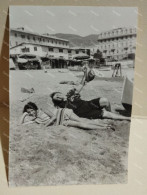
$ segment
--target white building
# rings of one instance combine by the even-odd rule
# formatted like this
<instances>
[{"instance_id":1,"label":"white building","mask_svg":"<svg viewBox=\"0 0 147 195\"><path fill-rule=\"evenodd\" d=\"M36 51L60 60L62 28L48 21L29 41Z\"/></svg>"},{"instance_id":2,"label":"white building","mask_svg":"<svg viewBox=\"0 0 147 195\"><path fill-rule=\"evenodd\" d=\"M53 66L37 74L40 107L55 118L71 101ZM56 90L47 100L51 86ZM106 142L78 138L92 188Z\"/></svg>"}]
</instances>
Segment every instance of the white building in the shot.
<instances>
[{"instance_id":1,"label":"white building","mask_svg":"<svg viewBox=\"0 0 147 195\"><path fill-rule=\"evenodd\" d=\"M66 48L56 47L50 47L44 44L25 43L22 43L18 45L10 48L10 54L12 55L17 54L17 55L25 53L26 55L26 53L31 54L33 54L40 57L49 57L62 58L67 59L69 58L69 54L68 51L70 51Z\"/></svg>"},{"instance_id":2,"label":"white building","mask_svg":"<svg viewBox=\"0 0 147 195\"><path fill-rule=\"evenodd\" d=\"M127 58L129 54L135 54L136 46L136 28L118 28L112 30L103 32L98 35L98 46L97 48L102 52L103 56L106 60L113 59L120 59Z\"/></svg>"},{"instance_id":3,"label":"white building","mask_svg":"<svg viewBox=\"0 0 147 195\"><path fill-rule=\"evenodd\" d=\"M85 53L86 50L85 49L75 48L70 48L69 45L69 41L65 39L61 39L54 36L51 36L47 34L40 35L40 34L29 32L24 30L24 28L20 28L16 29L11 29L10 32L10 55L17 55L25 53L32 54L33 54L40 57L51 57L67 59L72 59L73 56L77 54L81 54Z\"/></svg>"},{"instance_id":4,"label":"white building","mask_svg":"<svg viewBox=\"0 0 147 195\"><path fill-rule=\"evenodd\" d=\"M10 48L19 45L21 43L25 42L29 43L40 44L46 44L44 45L48 46L55 47L53 46L64 48L69 48L69 41L65 39L58 38L54 36L52 36L48 34L40 34L32 32L27 31L23 28L18 28L16 29L10 29Z\"/></svg>"}]
</instances>

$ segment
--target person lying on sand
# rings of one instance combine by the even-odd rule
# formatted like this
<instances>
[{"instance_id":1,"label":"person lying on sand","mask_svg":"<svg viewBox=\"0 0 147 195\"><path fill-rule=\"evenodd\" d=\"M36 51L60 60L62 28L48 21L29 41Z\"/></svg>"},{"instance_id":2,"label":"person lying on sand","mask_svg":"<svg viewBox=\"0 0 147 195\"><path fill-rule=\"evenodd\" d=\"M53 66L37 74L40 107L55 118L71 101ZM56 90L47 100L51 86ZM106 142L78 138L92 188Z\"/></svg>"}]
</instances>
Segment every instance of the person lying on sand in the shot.
<instances>
[{"instance_id":1,"label":"person lying on sand","mask_svg":"<svg viewBox=\"0 0 147 195\"><path fill-rule=\"evenodd\" d=\"M100 97L89 101L83 100L80 98L80 94L75 89L68 91L67 95L64 95L60 92L55 92L50 95L51 98L53 103L56 108L65 108L72 109L75 114L79 117L90 119L106 119L125 120L129 120L130 122L130 117L127 117L116 114L111 112L111 107L110 103L106 98Z\"/></svg>"},{"instance_id":2,"label":"person lying on sand","mask_svg":"<svg viewBox=\"0 0 147 195\"><path fill-rule=\"evenodd\" d=\"M111 125L103 124L99 124L98 121L93 121L86 119L80 118L76 115L75 115L71 109L56 109L54 113L56 114L53 114L49 109L49 112L45 112L38 108L36 104L32 102L30 102L25 105L23 110L23 114L20 120L20 124L28 124L32 123L43 124L46 126L55 125L62 125L72 127L76 127L87 130L102 129L110 129L114 130L114 129Z\"/></svg>"}]
</instances>

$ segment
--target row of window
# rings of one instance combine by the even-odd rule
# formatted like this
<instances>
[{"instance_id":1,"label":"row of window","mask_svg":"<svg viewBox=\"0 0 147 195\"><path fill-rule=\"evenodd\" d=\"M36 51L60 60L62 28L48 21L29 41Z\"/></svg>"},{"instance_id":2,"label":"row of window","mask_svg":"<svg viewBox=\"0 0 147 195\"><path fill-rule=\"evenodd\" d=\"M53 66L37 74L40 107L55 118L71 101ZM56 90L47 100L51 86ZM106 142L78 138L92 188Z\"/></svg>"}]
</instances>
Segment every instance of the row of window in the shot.
<instances>
[{"instance_id":1,"label":"row of window","mask_svg":"<svg viewBox=\"0 0 147 195\"><path fill-rule=\"evenodd\" d=\"M24 52L30 52L30 48L25 48L27 47L21 49L23 53ZM54 48L50 48L49 46L48 51L53 52L54 50ZM63 49L59 49L59 52L62 53L63 53ZM35 45L34 50L34 51L38 51L36 50L38 49ZM71 50L68 50L68 53L71 53ZM76 51L76 54L80 53L78 52L80 51Z\"/></svg>"},{"instance_id":2,"label":"row of window","mask_svg":"<svg viewBox=\"0 0 147 195\"><path fill-rule=\"evenodd\" d=\"M117 41L122 41L126 40L126 41L131 39L131 40L136 38L136 36L129 35L129 36L122 37L118 37L112 38L108 40L109 39L103 40L98 40L99 43L105 43Z\"/></svg>"},{"instance_id":3,"label":"row of window","mask_svg":"<svg viewBox=\"0 0 147 195\"><path fill-rule=\"evenodd\" d=\"M115 46L116 47L126 45L135 45L135 42L129 41L125 42L120 42L118 43L116 42L104 44L99 44L98 47L108 47Z\"/></svg>"},{"instance_id":4,"label":"row of window","mask_svg":"<svg viewBox=\"0 0 147 195\"><path fill-rule=\"evenodd\" d=\"M105 48L103 49L108 48L108 49L111 48L115 48L113 49L117 48L121 48L126 46L131 47L132 47L132 43L125 43L127 44L116 45L112 44L114 45L109 45L99 46L98 48L102 49Z\"/></svg>"},{"instance_id":5,"label":"row of window","mask_svg":"<svg viewBox=\"0 0 147 195\"><path fill-rule=\"evenodd\" d=\"M129 34L136 33L136 29L118 29L120 30L116 30L111 32L106 32L102 34L99 35L99 38L106 37L115 36L113 35L118 35Z\"/></svg>"},{"instance_id":6,"label":"row of window","mask_svg":"<svg viewBox=\"0 0 147 195\"><path fill-rule=\"evenodd\" d=\"M21 51L24 52L30 52L30 48L22 48Z\"/></svg>"},{"instance_id":7,"label":"row of window","mask_svg":"<svg viewBox=\"0 0 147 195\"><path fill-rule=\"evenodd\" d=\"M49 47L48 50L48 51L53 52L54 50L54 49ZM59 49L59 52L62 53L63 53L63 49ZM68 50L68 53L71 54L73 52L70 50ZM77 54L79 54L79 51L74 52Z\"/></svg>"},{"instance_id":8,"label":"row of window","mask_svg":"<svg viewBox=\"0 0 147 195\"><path fill-rule=\"evenodd\" d=\"M66 46L69 44L63 41L59 41L51 39L47 39L39 37L37 37L33 36L32 39L35 41L44 42L52 43L66 45ZM31 37L28 35L21 34L21 37L22 39L27 38L29 41L31 38ZM16 38L17 36L18 38L18 34L17 33L14 34Z\"/></svg>"},{"instance_id":9,"label":"row of window","mask_svg":"<svg viewBox=\"0 0 147 195\"><path fill-rule=\"evenodd\" d=\"M133 49L129 49L127 48L123 50L113 50L109 51L105 50L102 51L104 55L107 55L121 53L126 53L130 52L131 53L135 51Z\"/></svg>"}]
</instances>

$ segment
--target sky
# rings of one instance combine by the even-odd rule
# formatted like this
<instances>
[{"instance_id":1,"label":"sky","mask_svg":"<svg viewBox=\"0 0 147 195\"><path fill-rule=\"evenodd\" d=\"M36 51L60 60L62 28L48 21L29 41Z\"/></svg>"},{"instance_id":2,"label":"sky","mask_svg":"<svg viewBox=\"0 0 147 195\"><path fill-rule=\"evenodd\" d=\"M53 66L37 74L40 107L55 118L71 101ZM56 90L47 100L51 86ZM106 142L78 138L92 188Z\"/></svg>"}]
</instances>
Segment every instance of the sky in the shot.
<instances>
[{"instance_id":1,"label":"sky","mask_svg":"<svg viewBox=\"0 0 147 195\"><path fill-rule=\"evenodd\" d=\"M94 7L86 6L10 6L10 28L14 28L23 27L27 30L41 34L44 33L54 34L57 33L76 34L82 36L86 36L92 34L98 34L104 31L110 30L114 28L125 27L137 27L137 15L138 11L136 7L100 7L92 6Z\"/></svg>"}]
</instances>

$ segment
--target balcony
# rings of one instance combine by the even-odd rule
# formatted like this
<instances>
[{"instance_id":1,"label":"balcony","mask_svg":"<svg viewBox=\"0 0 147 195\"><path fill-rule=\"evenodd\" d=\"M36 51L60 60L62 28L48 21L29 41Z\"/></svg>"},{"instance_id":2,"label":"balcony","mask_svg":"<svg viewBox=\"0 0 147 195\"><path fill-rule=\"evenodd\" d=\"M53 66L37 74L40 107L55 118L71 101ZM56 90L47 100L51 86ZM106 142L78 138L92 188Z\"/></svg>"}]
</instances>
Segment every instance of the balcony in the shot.
<instances>
[{"instance_id":1,"label":"balcony","mask_svg":"<svg viewBox=\"0 0 147 195\"><path fill-rule=\"evenodd\" d=\"M131 31L125 33L120 32L122 33L117 33L111 34L113 33L107 34L103 35L105 34L99 35L98 36L98 42L100 40L104 40L114 38L126 37L127 38L129 36L135 35L136 37L136 32L132 32L134 31L130 32Z\"/></svg>"},{"instance_id":2,"label":"balcony","mask_svg":"<svg viewBox=\"0 0 147 195\"><path fill-rule=\"evenodd\" d=\"M33 44L41 45L54 47L65 48L69 48L69 44L65 45L53 42L52 44L51 40L49 43L47 40L42 41L44 40L39 40L36 38L35 40L31 38L30 39L26 38L21 40L23 41L22 42Z\"/></svg>"}]
</instances>

